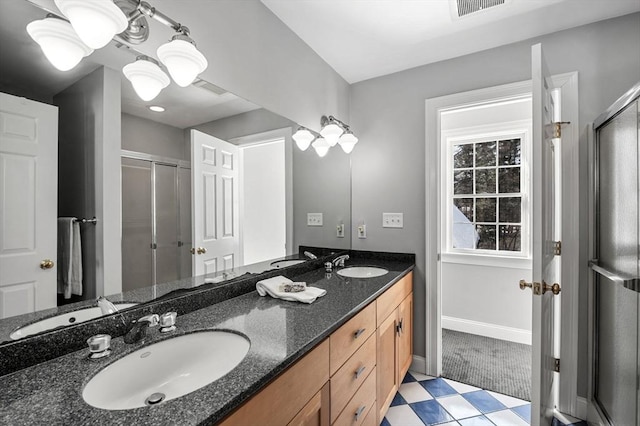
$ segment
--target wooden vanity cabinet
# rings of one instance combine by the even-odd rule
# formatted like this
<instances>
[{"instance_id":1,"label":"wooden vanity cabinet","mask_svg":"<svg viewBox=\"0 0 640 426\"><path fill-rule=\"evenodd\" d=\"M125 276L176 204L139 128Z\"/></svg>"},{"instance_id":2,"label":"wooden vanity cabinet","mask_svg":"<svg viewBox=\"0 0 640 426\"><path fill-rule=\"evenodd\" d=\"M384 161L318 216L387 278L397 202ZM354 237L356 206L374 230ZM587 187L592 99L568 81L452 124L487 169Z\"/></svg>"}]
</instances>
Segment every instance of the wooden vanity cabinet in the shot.
<instances>
[{"instance_id":1,"label":"wooden vanity cabinet","mask_svg":"<svg viewBox=\"0 0 640 426\"><path fill-rule=\"evenodd\" d=\"M373 426L381 422L412 361L412 317L413 303L412 292L413 274L409 273L333 333L321 343L221 422L223 426L269 425L340 426Z\"/></svg>"},{"instance_id":2,"label":"wooden vanity cabinet","mask_svg":"<svg viewBox=\"0 0 640 426\"><path fill-rule=\"evenodd\" d=\"M412 274L411 272L379 297L376 302L377 308L377 385L378 421L382 420L388 409L400 385L412 362L412 331L413 327L412 320L413 301L412 288Z\"/></svg>"}]
</instances>

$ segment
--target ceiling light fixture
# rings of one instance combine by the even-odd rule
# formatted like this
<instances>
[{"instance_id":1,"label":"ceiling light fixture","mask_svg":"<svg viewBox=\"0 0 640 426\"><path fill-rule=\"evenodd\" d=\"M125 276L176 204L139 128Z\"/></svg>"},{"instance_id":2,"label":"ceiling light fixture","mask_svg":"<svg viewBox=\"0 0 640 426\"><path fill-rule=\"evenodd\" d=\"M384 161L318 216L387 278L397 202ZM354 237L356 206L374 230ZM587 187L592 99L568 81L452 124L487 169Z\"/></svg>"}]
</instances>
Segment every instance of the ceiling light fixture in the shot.
<instances>
[{"instance_id":1,"label":"ceiling light fixture","mask_svg":"<svg viewBox=\"0 0 640 426\"><path fill-rule=\"evenodd\" d=\"M187 87L208 67L207 59L195 46L194 40L190 38L189 29L152 7L148 2L141 0L53 0L61 13L47 15L45 19L33 22L27 25L27 30L33 39L39 44L48 60L59 70L66 71L76 66L82 58L92 53L94 49L102 48L115 38L118 42L127 46L131 52L136 52L131 46L145 42L150 34L146 18L151 18L171 28L178 33L168 42L159 47L156 53L178 86ZM134 87L139 96L146 101L153 99L170 81L155 59L145 56L144 60L127 65L123 71ZM45 6L34 4L42 9L49 12Z\"/></svg>"},{"instance_id":2,"label":"ceiling light fixture","mask_svg":"<svg viewBox=\"0 0 640 426\"><path fill-rule=\"evenodd\" d=\"M324 157L328 152L329 148L333 147L338 143L346 154L350 154L359 140L350 129L349 125L332 116L321 116L321 129L319 134L300 125L292 137L300 150L305 151L310 145L313 146L316 152L320 157Z\"/></svg>"},{"instance_id":3,"label":"ceiling light fixture","mask_svg":"<svg viewBox=\"0 0 640 426\"><path fill-rule=\"evenodd\" d=\"M154 59L146 56L139 56L136 61L127 65L123 68L123 72L127 79L131 82L134 89L140 98L145 101L151 101L159 94L162 89L168 86L170 82L169 78Z\"/></svg>"},{"instance_id":4,"label":"ceiling light fixture","mask_svg":"<svg viewBox=\"0 0 640 426\"><path fill-rule=\"evenodd\" d=\"M88 46L94 49L98 49L103 47L110 42L115 35L124 31L128 26L128 20L123 11L110 0L54 0L57 7L70 21L74 29L82 41Z\"/></svg>"},{"instance_id":5,"label":"ceiling light fixture","mask_svg":"<svg viewBox=\"0 0 640 426\"><path fill-rule=\"evenodd\" d=\"M165 108L161 106L155 105L153 105L148 107L151 111L158 112L158 113L166 111L165 110Z\"/></svg>"},{"instance_id":6,"label":"ceiling light fixture","mask_svg":"<svg viewBox=\"0 0 640 426\"><path fill-rule=\"evenodd\" d=\"M34 41L38 43L45 56L54 67L61 71L67 71L72 69L85 57L91 54L93 50L84 44L77 35L73 29L70 23L49 13L46 18L29 23L26 28L28 33Z\"/></svg>"}]
</instances>

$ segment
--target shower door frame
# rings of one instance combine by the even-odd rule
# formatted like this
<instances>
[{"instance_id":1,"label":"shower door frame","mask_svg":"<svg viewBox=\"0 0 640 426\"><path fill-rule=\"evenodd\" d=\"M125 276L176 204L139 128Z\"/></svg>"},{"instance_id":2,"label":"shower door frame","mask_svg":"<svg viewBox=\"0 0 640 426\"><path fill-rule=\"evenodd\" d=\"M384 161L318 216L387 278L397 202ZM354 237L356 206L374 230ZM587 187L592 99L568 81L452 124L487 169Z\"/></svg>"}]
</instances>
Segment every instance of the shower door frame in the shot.
<instances>
[{"instance_id":1,"label":"shower door frame","mask_svg":"<svg viewBox=\"0 0 640 426\"><path fill-rule=\"evenodd\" d=\"M610 120L628 106L640 98L640 81L617 100L604 112L595 119L593 123L588 123L588 148L589 182L590 188L588 201L589 205L588 219L589 223L589 259L595 259L597 250L597 231L596 214L598 207L598 194L599 184L597 175L599 164L599 157L596 149L597 129ZM611 424L595 400L595 391L597 367L597 359L594 352L597 348L596 343L596 298L594 273L590 270L588 276L588 369L587 422L600 425L611 426ZM636 409L640 410L640 404Z\"/></svg>"}]
</instances>

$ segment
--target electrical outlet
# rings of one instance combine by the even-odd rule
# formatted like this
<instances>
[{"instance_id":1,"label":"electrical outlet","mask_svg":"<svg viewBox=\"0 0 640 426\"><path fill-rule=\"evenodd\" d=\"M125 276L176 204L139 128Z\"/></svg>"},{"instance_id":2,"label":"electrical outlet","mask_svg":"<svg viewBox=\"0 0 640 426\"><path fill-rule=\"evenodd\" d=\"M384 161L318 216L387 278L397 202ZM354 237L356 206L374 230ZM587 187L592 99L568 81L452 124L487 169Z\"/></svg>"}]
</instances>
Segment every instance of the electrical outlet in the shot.
<instances>
[{"instance_id":1,"label":"electrical outlet","mask_svg":"<svg viewBox=\"0 0 640 426\"><path fill-rule=\"evenodd\" d=\"M339 224L338 226L337 224L336 236L339 238L344 238L344 224Z\"/></svg>"},{"instance_id":2,"label":"electrical outlet","mask_svg":"<svg viewBox=\"0 0 640 426\"><path fill-rule=\"evenodd\" d=\"M367 238L366 237L366 225L364 224L362 224L357 227L358 238L363 239Z\"/></svg>"},{"instance_id":3,"label":"electrical outlet","mask_svg":"<svg viewBox=\"0 0 640 426\"><path fill-rule=\"evenodd\" d=\"M308 213L307 216L307 225L310 226L323 226L323 213Z\"/></svg>"},{"instance_id":4,"label":"electrical outlet","mask_svg":"<svg viewBox=\"0 0 640 426\"><path fill-rule=\"evenodd\" d=\"M382 213L383 218L382 220L383 228L403 228L403 213Z\"/></svg>"}]
</instances>

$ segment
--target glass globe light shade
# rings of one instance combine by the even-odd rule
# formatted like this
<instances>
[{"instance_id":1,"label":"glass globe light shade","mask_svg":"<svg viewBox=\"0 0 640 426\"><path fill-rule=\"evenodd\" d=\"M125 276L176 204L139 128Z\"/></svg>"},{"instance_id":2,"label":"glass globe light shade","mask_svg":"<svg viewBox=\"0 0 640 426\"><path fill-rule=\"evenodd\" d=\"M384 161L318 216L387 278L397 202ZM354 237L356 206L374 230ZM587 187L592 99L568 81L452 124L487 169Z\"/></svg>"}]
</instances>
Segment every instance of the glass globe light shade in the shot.
<instances>
[{"instance_id":1,"label":"glass globe light shade","mask_svg":"<svg viewBox=\"0 0 640 426\"><path fill-rule=\"evenodd\" d=\"M160 46L156 52L160 60L167 68L173 80L181 87L187 87L194 81L197 76L207 68L208 62L202 53L190 42L176 38L182 36L176 36L171 41Z\"/></svg>"},{"instance_id":2,"label":"glass globe light shade","mask_svg":"<svg viewBox=\"0 0 640 426\"><path fill-rule=\"evenodd\" d=\"M331 147L335 146L339 138L342 134L344 130L341 127L334 123L329 123L321 129L320 133L330 146Z\"/></svg>"},{"instance_id":3,"label":"glass globe light shade","mask_svg":"<svg viewBox=\"0 0 640 426\"><path fill-rule=\"evenodd\" d=\"M338 142L344 152L348 154L352 152L355 145L358 141L358 139L352 132L348 130L339 138Z\"/></svg>"},{"instance_id":4,"label":"glass globe light shade","mask_svg":"<svg viewBox=\"0 0 640 426\"><path fill-rule=\"evenodd\" d=\"M131 82L134 89L140 98L145 101L149 101L153 99L159 94L161 90L169 85L170 81L169 77L160 68L157 64L145 59L139 59L134 62L127 65L123 68L123 72L127 79Z\"/></svg>"},{"instance_id":5,"label":"glass globe light shade","mask_svg":"<svg viewBox=\"0 0 640 426\"><path fill-rule=\"evenodd\" d=\"M330 148L330 146L327 141L323 138L317 138L312 144L312 145L318 156L322 158L322 157L326 156Z\"/></svg>"},{"instance_id":6,"label":"glass globe light shade","mask_svg":"<svg viewBox=\"0 0 640 426\"><path fill-rule=\"evenodd\" d=\"M311 143L316 137L306 128L300 127L292 137L300 150L305 151L309 147Z\"/></svg>"},{"instance_id":7,"label":"glass globe light shade","mask_svg":"<svg viewBox=\"0 0 640 426\"><path fill-rule=\"evenodd\" d=\"M51 17L29 23L26 28L32 39L38 43L45 56L54 67L61 71L67 71L72 69L85 57L91 54L93 50L85 45L79 38L73 29L70 23L62 19Z\"/></svg>"},{"instance_id":8,"label":"glass globe light shade","mask_svg":"<svg viewBox=\"0 0 640 426\"><path fill-rule=\"evenodd\" d=\"M111 41L114 36L124 31L128 26L128 20L123 11L110 0L54 0L57 7L70 21L74 29L82 41L88 46L94 49L98 49L103 47Z\"/></svg>"}]
</instances>

